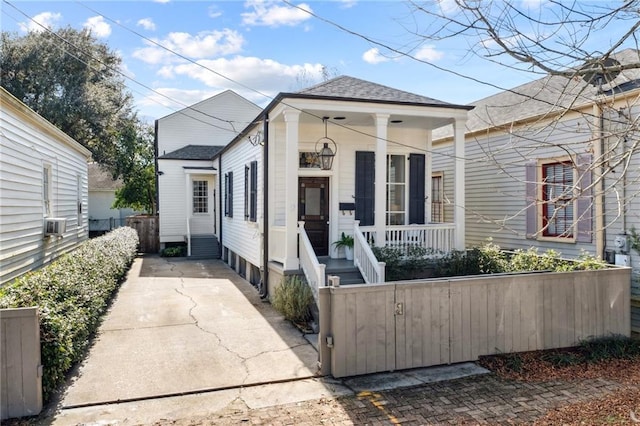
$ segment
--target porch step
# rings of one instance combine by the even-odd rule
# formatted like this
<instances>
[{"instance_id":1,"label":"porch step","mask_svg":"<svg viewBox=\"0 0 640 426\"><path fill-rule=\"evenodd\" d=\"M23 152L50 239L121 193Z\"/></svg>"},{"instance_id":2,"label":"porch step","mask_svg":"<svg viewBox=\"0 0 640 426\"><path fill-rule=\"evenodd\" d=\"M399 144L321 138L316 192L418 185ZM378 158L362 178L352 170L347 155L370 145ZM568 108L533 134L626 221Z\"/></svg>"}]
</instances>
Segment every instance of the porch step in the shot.
<instances>
[{"instance_id":1,"label":"porch step","mask_svg":"<svg viewBox=\"0 0 640 426\"><path fill-rule=\"evenodd\" d=\"M190 259L219 259L221 255L220 245L216 236L214 235L191 235L191 254Z\"/></svg>"},{"instance_id":2,"label":"porch step","mask_svg":"<svg viewBox=\"0 0 640 426\"><path fill-rule=\"evenodd\" d=\"M328 257L319 257L318 261L326 265L325 272L326 276L325 279L328 284L328 277L332 275L340 276L340 285L366 284L359 270L354 266L353 261L348 261L344 259L332 259Z\"/></svg>"}]
</instances>

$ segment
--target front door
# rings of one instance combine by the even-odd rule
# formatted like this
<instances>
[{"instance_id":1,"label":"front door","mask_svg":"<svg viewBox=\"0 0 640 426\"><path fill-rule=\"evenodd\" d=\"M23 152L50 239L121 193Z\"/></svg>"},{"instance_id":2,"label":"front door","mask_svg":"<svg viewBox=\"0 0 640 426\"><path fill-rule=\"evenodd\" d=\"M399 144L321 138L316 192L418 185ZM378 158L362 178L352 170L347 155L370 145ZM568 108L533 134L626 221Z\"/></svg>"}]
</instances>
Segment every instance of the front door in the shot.
<instances>
[{"instance_id":1,"label":"front door","mask_svg":"<svg viewBox=\"0 0 640 426\"><path fill-rule=\"evenodd\" d=\"M325 177L301 177L299 180L299 220L305 222L304 227L317 256L327 256L329 252L329 178Z\"/></svg>"}]
</instances>

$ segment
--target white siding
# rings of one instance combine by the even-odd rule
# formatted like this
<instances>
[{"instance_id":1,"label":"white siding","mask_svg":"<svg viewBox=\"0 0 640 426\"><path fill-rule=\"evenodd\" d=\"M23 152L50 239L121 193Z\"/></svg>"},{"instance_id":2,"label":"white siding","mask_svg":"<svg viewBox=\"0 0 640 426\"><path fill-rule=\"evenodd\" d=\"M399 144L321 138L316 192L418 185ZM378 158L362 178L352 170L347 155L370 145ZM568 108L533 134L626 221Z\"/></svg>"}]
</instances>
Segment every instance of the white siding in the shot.
<instances>
[{"instance_id":1,"label":"white siding","mask_svg":"<svg viewBox=\"0 0 640 426\"><path fill-rule=\"evenodd\" d=\"M231 91L225 91L190 107L157 120L157 140L159 157L189 145L225 146L257 116L261 110L258 106ZM188 211L185 205L187 199L185 194L186 186L183 166L194 167L213 167L213 161L167 160L159 159L157 169L163 173L158 179L159 219L160 243L184 241L187 232L186 225ZM216 189L218 185L215 178L213 182Z\"/></svg>"},{"instance_id":2,"label":"white siding","mask_svg":"<svg viewBox=\"0 0 640 426\"><path fill-rule=\"evenodd\" d=\"M94 219L96 220L113 218L118 219L123 219L131 215L139 213L130 208L114 209L111 208L115 199L115 190L101 190L95 191L89 190L89 219Z\"/></svg>"},{"instance_id":3,"label":"white siding","mask_svg":"<svg viewBox=\"0 0 640 426\"><path fill-rule=\"evenodd\" d=\"M187 145L226 145L258 115L261 109L254 104L233 92L228 90L194 105L171 114L158 120L158 155L161 156L177 150Z\"/></svg>"},{"instance_id":4,"label":"white siding","mask_svg":"<svg viewBox=\"0 0 640 426\"><path fill-rule=\"evenodd\" d=\"M263 187L264 177L262 146L255 146L244 140L236 144L221 156L222 167L219 178L222 183L221 200L224 200L225 194L224 181L226 173L233 172L233 217L224 216L224 209L222 209L222 245L256 266L261 267L262 263L261 251L262 247L263 199L264 192ZM257 161L257 186L258 190L256 222L249 221L245 216L245 167L250 165L251 161Z\"/></svg>"},{"instance_id":5,"label":"white siding","mask_svg":"<svg viewBox=\"0 0 640 426\"><path fill-rule=\"evenodd\" d=\"M0 118L2 132L0 151L0 283L4 283L17 276L52 260L61 254L74 248L88 237L88 204L87 161L90 153L2 89L2 112ZM44 236L43 168L47 164L51 170L50 194L51 208L50 217L66 218L66 231L63 238ZM77 200L82 201L82 212L78 215Z\"/></svg>"}]
</instances>

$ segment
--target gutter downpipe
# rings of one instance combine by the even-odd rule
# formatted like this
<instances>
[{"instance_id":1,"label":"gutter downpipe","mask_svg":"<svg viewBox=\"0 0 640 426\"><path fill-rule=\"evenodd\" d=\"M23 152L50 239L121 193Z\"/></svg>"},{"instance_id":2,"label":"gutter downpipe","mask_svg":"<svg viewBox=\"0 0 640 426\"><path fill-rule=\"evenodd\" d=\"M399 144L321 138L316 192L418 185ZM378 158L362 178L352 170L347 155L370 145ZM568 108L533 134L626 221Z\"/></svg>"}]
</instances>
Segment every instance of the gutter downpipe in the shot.
<instances>
[{"instance_id":1,"label":"gutter downpipe","mask_svg":"<svg viewBox=\"0 0 640 426\"><path fill-rule=\"evenodd\" d=\"M594 159L600 163L594 170L596 179L595 194L595 224L596 256L604 260L605 240L606 236L604 226L604 198L605 196L603 188L604 184L603 180L604 160L603 162L604 148L604 121L602 104L603 102L601 90L599 88L593 111L598 120L598 140L594 147Z\"/></svg>"},{"instance_id":2,"label":"gutter downpipe","mask_svg":"<svg viewBox=\"0 0 640 426\"><path fill-rule=\"evenodd\" d=\"M264 143L263 148L263 244L263 262L262 284L259 295L263 299L268 298L268 271L269 249L269 212L268 208L269 182L268 178L269 168L268 143L269 139L269 135L268 131L269 127L269 116L266 112L263 118L263 139Z\"/></svg>"},{"instance_id":3,"label":"gutter downpipe","mask_svg":"<svg viewBox=\"0 0 640 426\"><path fill-rule=\"evenodd\" d=\"M222 161L222 152L218 157L218 184L219 188L218 195L218 202L219 206L218 210L219 224L218 233L219 231L219 239L221 260L225 262L228 260L224 259L223 232L224 212L223 199L223 184ZM229 194L224 194L227 196Z\"/></svg>"}]
</instances>

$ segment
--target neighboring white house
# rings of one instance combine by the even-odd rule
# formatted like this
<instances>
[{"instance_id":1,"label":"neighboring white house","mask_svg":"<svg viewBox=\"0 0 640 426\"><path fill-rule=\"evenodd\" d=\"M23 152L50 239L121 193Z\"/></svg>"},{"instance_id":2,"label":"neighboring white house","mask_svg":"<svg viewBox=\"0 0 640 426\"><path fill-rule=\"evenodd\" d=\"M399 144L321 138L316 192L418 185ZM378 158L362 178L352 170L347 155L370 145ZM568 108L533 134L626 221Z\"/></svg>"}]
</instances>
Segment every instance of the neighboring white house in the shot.
<instances>
[{"instance_id":1,"label":"neighboring white house","mask_svg":"<svg viewBox=\"0 0 640 426\"><path fill-rule=\"evenodd\" d=\"M243 130L260 111L259 107L232 91L228 90L162 118L156 120L156 153L158 186L159 233L161 248L176 244L187 243L189 254L194 257L214 257L219 254L218 246L219 228L216 212L216 193L218 171L214 166L212 160L216 153Z\"/></svg>"},{"instance_id":2,"label":"neighboring white house","mask_svg":"<svg viewBox=\"0 0 640 426\"><path fill-rule=\"evenodd\" d=\"M115 228L125 225L127 216L129 216L141 213L130 208L113 208L116 190L122 187L122 182L120 179L114 180L111 174L104 167L97 163L89 163L88 168L88 187L89 209L89 231L91 236L103 234Z\"/></svg>"},{"instance_id":3,"label":"neighboring white house","mask_svg":"<svg viewBox=\"0 0 640 426\"><path fill-rule=\"evenodd\" d=\"M220 184L222 256L231 266L255 282L255 274L262 270L263 294L278 283L283 276L302 270L313 290L325 283L325 264L345 255L332 244L344 233L355 237L355 254L351 266L357 266L366 282L380 282L385 276L369 247L369 243L398 245L410 241L441 251L465 247L464 212L464 128L470 106L459 106L347 76L341 76L297 93L280 93L242 133L216 155L215 167L219 170ZM453 124L456 130L454 186L455 207L449 211L447 224L443 211L434 211L428 195L432 193L431 143L433 130ZM331 167L322 167L317 153L327 147L334 154Z\"/></svg>"},{"instance_id":4,"label":"neighboring white house","mask_svg":"<svg viewBox=\"0 0 640 426\"><path fill-rule=\"evenodd\" d=\"M74 248L88 237L88 201L87 162L91 155L88 150L25 105L0 86L0 119L1 139L0 148L0 284L49 262L58 256Z\"/></svg>"},{"instance_id":5,"label":"neighboring white house","mask_svg":"<svg viewBox=\"0 0 640 426\"><path fill-rule=\"evenodd\" d=\"M634 269L632 288L632 323L635 331L640 332L640 256L628 247L621 247L615 242L625 241L631 228L640 229L640 154L638 146L638 118L640 114L640 73L637 69L624 71L611 81L611 76L604 76L601 95L596 87L586 83L580 78L546 77L475 102L467 123L466 138L466 233L468 245L480 245L490 238L504 249L525 249L538 246L541 250L554 249L566 257L577 257L584 251L621 264L630 264ZM445 179L454 171L450 155L454 152L451 139L434 137L434 172L441 172ZM622 63L639 63L639 51L629 49L613 56ZM445 195L450 194L449 183L445 180Z\"/></svg>"}]
</instances>

